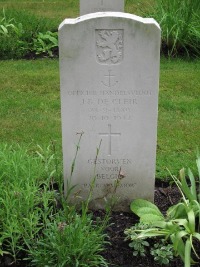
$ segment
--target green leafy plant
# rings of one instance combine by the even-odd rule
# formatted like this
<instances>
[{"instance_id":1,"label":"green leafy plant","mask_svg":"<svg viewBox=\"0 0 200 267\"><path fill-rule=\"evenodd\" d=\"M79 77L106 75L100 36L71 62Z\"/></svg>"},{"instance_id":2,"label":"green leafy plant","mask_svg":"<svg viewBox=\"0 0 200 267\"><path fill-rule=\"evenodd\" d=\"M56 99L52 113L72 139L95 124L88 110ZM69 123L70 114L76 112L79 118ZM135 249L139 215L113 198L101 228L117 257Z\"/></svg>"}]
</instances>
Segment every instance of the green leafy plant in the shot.
<instances>
[{"instance_id":1,"label":"green leafy plant","mask_svg":"<svg viewBox=\"0 0 200 267\"><path fill-rule=\"evenodd\" d=\"M197 183L190 169L189 169L188 173L190 180L190 185L187 183L184 170L180 170L180 180L172 175L173 179L177 185L182 195L182 201L176 205L170 207L167 212L167 216L165 218L156 206L148 201L141 199L134 200L131 204L131 209L134 213L140 217L140 222L144 223L149 224L149 229L135 229L135 238L133 235L133 240L150 238L157 237L165 237L165 239L172 243L175 255L179 255L184 262L184 267L190 267L194 261L191 255L192 251L197 258L199 258L194 245L194 241L200 242L199 224L200 208L200 204L199 185L198 187L200 180L200 156L198 156L196 161L199 174L199 179Z\"/></svg>"},{"instance_id":2,"label":"green leafy plant","mask_svg":"<svg viewBox=\"0 0 200 267\"><path fill-rule=\"evenodd\" d=\"M165 240L162 240L161 243L157 243L151 248L151 252L150 252L153 257L154 257L154 261L155 261L162 265L168 265L173 258L173 246L170 244L164 244L166 243Z\"/></svg>"},{"instance_id":3,"label":"green leafy plant","mask_svg":"<svg viewBox=\"0 0 200 267\"><path fill-rule=\"evenodd\" d=\"M23 32L22 25L21 23L16 24L15 20L13 19L15 18L7 18L6 15L4 8L3 11L3 17L0 22L0 35L6 36L8 36L6 37L11 36L12 33L16 33L19 36L21 36Z\"/></svg>"},{"instance_id":4,"label":"green leafy plant","mask_svg":"<svg viewBox=\"0 0 200 267\"><path fill-rule=\"evenodd\" d=\"M91 199L96 176L96 172L94 169L94 177L92 180L89 194L86 200L82 202L82 208L79 215L75 210L75 206L69 206L68 201L76 185L72 185L72 179L76 164L76 160L80 146L81 139L84 132L80 132L74 158L71 165L71 171L66 190L66 196L62 198L62 206L65 211L61 210L47 226L44 230L42 236L39 236L32 247L29 251L29 259L31 259L34 266L67 266L71 267L78 266L107 266L106 262L100 254L103 250L103 246L107 243L105 240L106 234L103 233L108 221L108 214L103 220L97 220L94 225L91 215L88 214L89 207L89 203ZM100 146L98 146L96 154L96 158L98 157ZM49 160L45 161L48 167L49 164Z\"/></svg>"},{"instance_id":5,"label":"green leafy plant","mask_svg":"<svg viewBox=\"0 0 200 267\"><path fill-rule=\"evenodd\" d=\"M72 267L77 266L107 266L106 262L100 254L103 250L103 246L102 246L105 242L105 236L102 232L102 227L100 224L94 226L90 217L88 215L86 218L76 214L70 222L60 213L60 215L56 216L53 223L50 223L44 231L44 235L38 239L33 247L30 251L30 257L32 258L32 262L34 266L59 266L57 267L66 266Z\"/></svg>"},{"instance_id":6,"label":"green leafy plant","mask_svg":"<svg viewBox=\"0 0 200 267\"><path fill-rule=\"evenodd\" d=\"M53 25L50 19L48 19L37 17L33 14L24 10L14 9L7 9L5 12L4 8L1 16L0 14L0 40L1 38L0 46L0 59L8 59L30 57L35 57L35 50L33 54L34 40L32 39L37 38L39 32L44 33L50 30L55 31L56 28Z\"/></svg>"},{"instance_id":7,"label":"green leafy plant","mask_svg":"<svg viewBox=\"0 0 200 267\"><path fill-rule=\"evenodd\" d=\"M58 46L58 33L56 32L46 31L48 32L44 33L39 32L36 37L36 38L33 39L33 52L34 50L37 55L47 55L51 57L53 56L53 52Z\"/></svg>"},{"instance_id":8,"label":"green leafy plant","mask_svg":"<svg viewBox=\"0 0 200 267\"><path fill-rule=\"evenodd\" d=\"M9 253L9 257L12 257L12 262L16 262L20 258L20 254L28 248L30 248L32 242L43 228L48 223L51 216L56 205L56 192L49 189L50 186L48 182L45 183L44 165L40 157L35 155L31 155L29 151L19 146L16 147L12 146L1 145L0 154L0 180L1 184L0 201L0 219L2 254ZM53 170L49 168L49 175Z\"/></svg>"},{"instance_id":9,"label":"green leafy plant","mask_svg":"<svg viewBox=\"0 0 200 267\"><path fill-rule=\"evenodd\" d=\"M136 239L130 243L129 246L134 249L133 255L135 256L139 256L138 255L143 257L146 256L146 247L149 247L149 243L145 240L140 239Z\"/></svg>"},{"instance_id":10,"label":"green leafy plant","mask_svg":"<svg viewBox=\"0 0 200 267\"><path fill-rule=\"evenodd\" d=\"M9 56L15 54L17 58L18 56L18 55L22 56L22 51L24 48L25 44L21 39L24 33L24 29L23 28L22 23L17 23L14 17L7 16L5 10L3 9L2 15L3 15L1 20L0 21L0 41L1 39L0 46L0 55L4 55L4 56L9 58ZM5 55L6 54L7 53L8 55Z\"/></svg>"},{"instance_id":11,"label":"green leafy plant","mask_svg":"<svg viewBox=\"0 0 200 267\"><path fill-rule=\"evenodd\" d=\"M199 12L200 8L200 2L197 0L157 0L153 9L152 13L148 14L156 19L160 25L162 30L162 44L163 51L167 53L169 57L173 57L179 55L196 56L198 57L200 54L200 24L199 26L200 14Z\"/></svg>"},{"instance_id":12,"label":"green leafy plant","mask_svg":"<svg viewBox=\"0 0 200 267\"><path fill-rule=\"evenodd\" d=\"M196 181L192 172L190 168L188 170L188 175L190 183L190 185L188 185L186 178L185 171L183 168L180 172L180 179L179 179L175 176L171 174L171 176L179 189L181 193L183 201L169 208L168 213L169 218L174 219L184 218L183 217L187 218L187 211L192 210L194 214L192 215L198 220L197 225L197 231L200 232L200 156L199 155L196 161L196 162L199 174L199 180L197 181Z\"/></svg>"},{"instance_id":13,"label":"green leafy plant","mask_svg":"<svg viewBox=\"0 0 200 267\"><path fill-rule=\"evenodd\" d=\"M63 194L63 182L60 178L60 170L54 144L53 142L45 149L38 145L38 150L26 149L19 146L14 146L0 145L0 181L1 185L0 198L0 228L1 232L0 241L0 255L9 258L9 262L18 264L20 260L31 262L32 266L97 266L108 266L101 253L106 243L104 231L108 221L108 215L102 220L94 220L89 212L88 207L92 192L92 190L87 200L83 203L81 212L77 212L75 205L70 205ZM54 182L62 184L54 189ZM75 167L76 155L72 170L72 174Z\"/></svg>"},{"instance_id":14,"label":"green leafy plant","mask_svg":"<svg viewBox=\"0 0 200 267\"><path fill-rule=\"evenodd\" d=\"M125 230L124 232L126 236L125 240L131 240L131 242L129 244L130 247L133 248L133 256L143 256L143 258L146 254L146 248L149 247L149 243L145 240L147 239L136 239L137 235L135 231L137 229L143 230L148 228L149 226L148 224L138 223L136 224L130 228Z\"/></svg>"}]
</instances>

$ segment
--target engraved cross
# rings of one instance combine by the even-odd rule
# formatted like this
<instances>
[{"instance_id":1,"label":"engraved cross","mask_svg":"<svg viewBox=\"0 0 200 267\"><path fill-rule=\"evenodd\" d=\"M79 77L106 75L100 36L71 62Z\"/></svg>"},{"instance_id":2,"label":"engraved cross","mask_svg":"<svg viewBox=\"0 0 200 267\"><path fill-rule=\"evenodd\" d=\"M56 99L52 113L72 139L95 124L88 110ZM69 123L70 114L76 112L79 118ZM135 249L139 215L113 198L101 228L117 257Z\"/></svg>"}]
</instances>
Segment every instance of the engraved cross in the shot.
<instances>
[{"instance_id":1,"label":"engraved cross","mask_svg":"<svg viewBox=\"0 0 200 267\"><path fill-rule=\"evenodd\" d=\"M111 124L108 124L108 127L109 129L107 133L99 133L100 136L108 136L109 139L108 144L109 145L108 148L108 156L111 156L112 144L112 137L115 136L119 136L122 134L120 133L113 133L111 130Z\"/></svg>"}]
</instances>

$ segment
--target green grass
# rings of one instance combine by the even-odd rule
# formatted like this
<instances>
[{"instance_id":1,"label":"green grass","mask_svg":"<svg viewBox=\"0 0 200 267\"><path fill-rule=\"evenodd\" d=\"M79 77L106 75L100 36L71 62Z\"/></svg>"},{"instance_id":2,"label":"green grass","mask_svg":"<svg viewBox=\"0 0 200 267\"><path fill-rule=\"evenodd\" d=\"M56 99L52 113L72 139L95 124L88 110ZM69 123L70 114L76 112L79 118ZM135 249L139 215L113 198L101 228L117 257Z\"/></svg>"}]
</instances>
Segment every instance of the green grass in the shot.
<instances>
[{"instance_id":1,"label":"green grass","mask_svg":"<svg viewBox=\"0 0 200 267\"><path fill-rule=\"evenodd\" d=\"M145 16L143 15L150 11L155 4L155 0L125 0L125 12L133 14L140 16Z\"/></svg>"},{"instance_id":2,"label":"green grass","mask_svg":"<svg viewBox=\"0 0 200 267\"><path fill-rule=\"evenodd\" d=\"M45 148L37 147L37 150L32 150L30 146L21 146L16 144L11 146L5 145L0 143L0 181L1 185L0 196L0 227L1 231L0 240L0 252L1 256L7 253L7 260L19 266L25 266L24 259L32 262L26 266L66 266L70 267L79 266L107 266L103 258L100 253L104 248L106 235L104 234L105 228L108 222L107 214L102 221L97 219L95 225L93 222L87 206L83 204L82 214L77 212L75 206L70 206L63 196L63 183L61 167L61 161L57 157L57 149L53 144Z\"/></svg>"},{"instance_id":3,"label":"green grass","mask_svg":"<svg viewBox=\"0 0 200 267\"><path fill-rule=\"evenodd\" d=\"M178 168L183 167L194 166L195 158L196 157L195 153L198 147L200 148L200 142L199 138L200 126L199 120L200 112L200 104L199 100L200 84L199 78L200 74L200 61L190 61L192 62L178 60L170 61L162 60L161 63L160 86L159 107L158 136L157 165L157 176L162 177L169 176L164 170L166 167L173 171L178 171Z\"/></svg>"},{"instance_id":4,"label":"green grass","mask_svg":"<svg viewBox=\"0 0 200 267\"><path fill-rule=\"evenodd\" d=\"M25 10L31 12L40 17L43 17L51 19L54 23L55 26L58 26L61 21L67 17L77 17L79 14L79 1L77 0L59 0L55 1L49 0L41 1L43 0L25 1L12 0L10 1L0 1L0 9L10 9Z\"/></svg>"},{"instance_id":5,"label":"green grass","mask_svg":"<svg viewBox=\"0 0 200 267\"><path fill-rule=\"evenodd\" d=\"M56 140L59 149L61 149L61 125L58 60L42 59L41 60L29 61L24 60L14 61L1 61L0 70L0 80L3 81L0 85L0 97L1 101L0 110L1 119L0 136L1 143L10 143L28 144L32 143L32 147L37 144L44 145L50 144L51 140ZM170 61L162 58L161 62L160 81L159 108L158 133L157 166L156 177L161 178L170 177L166 169L168 168L175 174L184 166L194 167L196 155L196 150L200 145L199 139L200 127L199 119L200 113L199 93L200 89L200 61L186 61L176 60Z\"/></svg>"},{"instance_id":6,"label":"green grass","mask_svg":"<svg viewBox=\"0 0 200 267\"><path fill-rule=\"evenodd\" d=\"M174 57L180 55L190 57L200 57L200 26L199 22L200 18L200 0L156 0L154 8L147 11L146 16L151 16L157 20L162 30L162 52L166 54L170 57Z\"/></svg>"},{"instance_id":7,"label":"green grass","mask_svg":"<svg viewBox=\"0 0 200 267\"><path fill-rule=\"evenodd\" d=\"M1 103L0 107L1 121L2 126L0 130L1 142L37 143L41 144L48 143L52 140L55 139L60 141L61 137L60 134L61 130L60 113L59 79L58 60L45 60L29 61L2 61L0 66L1 72L1 78L3 82L0 86L0 95Z\"/></svg>"},{"instance_id":8,"label":"green grass","mask_svg":"<svg viewBox=\"0 0 200 267\"><path fill-rule=\"evenodd\" d=\"M10 8L14 9L23 10L23 9L33 13L36 15L47 18L50 18L54 23L54 25L57 25L62 22L62 20L66 18L75 17L79 16L79 0L55 0L57 1L47 0L44 1L40 0L31 0L27 1L23 0L12 0L8 1L6 0L2 1L2 0L0 2L0 9L6 8L6 9ZM150 4L154 2L154 0L148 1L150 0L125 0L125 12L132 13L139 15L140 15L146 10L149 8Z\"/></svg>"}]
</instances>

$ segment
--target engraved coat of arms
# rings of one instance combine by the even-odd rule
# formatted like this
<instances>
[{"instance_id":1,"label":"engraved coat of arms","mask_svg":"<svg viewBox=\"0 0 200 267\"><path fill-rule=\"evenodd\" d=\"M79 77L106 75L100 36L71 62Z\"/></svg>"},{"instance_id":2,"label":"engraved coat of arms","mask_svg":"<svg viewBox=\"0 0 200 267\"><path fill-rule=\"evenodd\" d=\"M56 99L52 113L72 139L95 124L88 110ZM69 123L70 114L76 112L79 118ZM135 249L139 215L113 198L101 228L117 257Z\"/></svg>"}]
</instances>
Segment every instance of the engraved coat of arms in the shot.
<instances>
[{"instance_id":1,"label":"engraved coat of arms","mask_svg":"<svg viewBox=\"0 0 200 267\"><path fill-rule=\"evenodd\" d=\"M123 57L123 30L96 30L96 54L97 62L101 64L118 64L122 61Z\"/></svg>"}]
</instances>

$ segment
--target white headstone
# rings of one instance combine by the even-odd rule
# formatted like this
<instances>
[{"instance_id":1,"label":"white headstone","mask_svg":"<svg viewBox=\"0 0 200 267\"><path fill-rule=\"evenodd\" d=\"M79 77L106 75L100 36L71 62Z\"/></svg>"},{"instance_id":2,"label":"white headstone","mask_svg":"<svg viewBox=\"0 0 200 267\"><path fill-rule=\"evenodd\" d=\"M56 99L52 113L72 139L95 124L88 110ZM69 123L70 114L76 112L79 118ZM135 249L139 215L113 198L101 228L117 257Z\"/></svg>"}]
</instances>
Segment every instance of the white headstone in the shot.
<instances>
[{"instance_id":1,"label":"white headstone","mask_svg":"<svg viewBox=\"0 0 200 267\"><path fill-rule=\"evenodd\" d=\"M63 151L65 193L67 189L67 180L70 176L71 165L75 154L76 146L79 137L77 133L84 132L76 161L75 171L72 180L72 185L77 185L76 192L80 189L80 195L82 199L86 198L90 189L90 183L93 177L93 170L96 162L96 182L94 187L92 208L103 208L105 204L105 199L110 199L114 191L118 202L115 207L116 210L128 210L131 200L138 198L153 200L154 196L154 186L155 170L157 123L160 49L160 28L154 19L145 19L129 14L117 12L100 12L83 16L76 19L65 19L59 28L61 95ZM96 149L101 141L100 151L96 161ZM119 185L115 189L116 181L120 180Z\"/></svg>"},{"instance_id":2,"label":"white headstone","mask_svg":"<svg viewBox=\"0 0 200 267\"><path fill-rule=\"evenodd\" d=\"M124 12L124 0L80 0L80 15L84 15L90 13L108 11L113 11Z\"/></svg>"}]
</instances>

